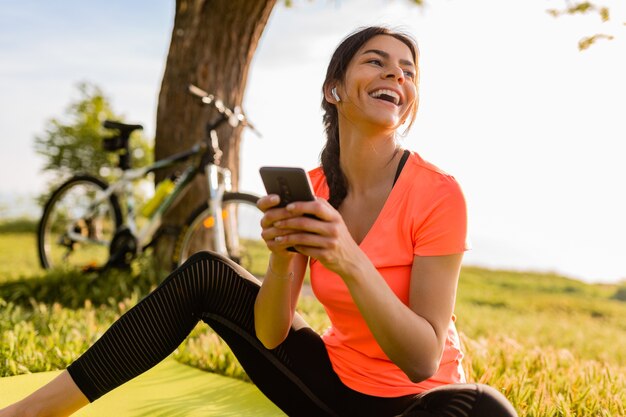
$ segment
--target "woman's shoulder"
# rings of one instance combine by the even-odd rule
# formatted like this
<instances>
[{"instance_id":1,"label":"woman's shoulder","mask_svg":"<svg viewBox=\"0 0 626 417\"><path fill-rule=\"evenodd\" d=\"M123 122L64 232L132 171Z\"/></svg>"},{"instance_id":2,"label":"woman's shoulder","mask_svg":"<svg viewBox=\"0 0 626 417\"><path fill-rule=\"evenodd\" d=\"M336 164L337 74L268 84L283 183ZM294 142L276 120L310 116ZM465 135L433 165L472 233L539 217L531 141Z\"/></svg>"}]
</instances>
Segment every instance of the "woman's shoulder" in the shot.
<instances>
[{"instance_id":1,"label":"woman's shoulder","mask_svg":"<svg viewBox=\"0 0 626 417\"><path fill-rule=\"evenodd\" d=\"M454 177L435 165L424 160L415 153L411 159L411 167L413 174L407 181L409 189L404 193L411 226L410 227L413 245L413 254L421 256L435 256L456 253L460 253L470 248L466 242L467 236L467 206L463 191Z\"/></svg>"},{"instance_id":2,"label":"woman's shoulder","mask_svg":"<svg viewBox=\"0 0 626 417\"><path fill-rule=\"evenodd\" d=\"M436 165L423 159L417 152L411 151L410 157L407 161L408 175L411 179L408 183L421 188L454 189L461 189L455 177Z\"/></svg>"},{"instance_id":3,"label":"woman's shoulder","mask_svg":"<svg viewBox=\"0 0 626 417\"><path fill-rule=\"evenodd\" d=\"M451 175L436 165L424 159L415 151L410 151L410 155L407 162L411 164L418 169L424 170L434 175L439 175L447 177L453 177Z\"/></svg>"}]
</instances>

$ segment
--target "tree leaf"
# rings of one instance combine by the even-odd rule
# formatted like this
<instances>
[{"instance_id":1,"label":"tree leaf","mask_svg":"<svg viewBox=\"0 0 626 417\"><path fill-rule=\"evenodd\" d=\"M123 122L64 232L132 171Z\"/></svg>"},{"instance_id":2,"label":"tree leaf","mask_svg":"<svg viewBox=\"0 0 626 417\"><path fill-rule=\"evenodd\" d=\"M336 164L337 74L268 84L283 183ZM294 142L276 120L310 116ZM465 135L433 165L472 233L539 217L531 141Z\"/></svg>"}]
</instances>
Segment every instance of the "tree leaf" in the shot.
<instances>
[{"instance_id":1,"label":"tree leaf","mask_svg":"<svg viewBox=\"0 0 626 417\"><path fill-rule=\"evenodd\" d=\"M579 50L583 51L587 49L599 39L603 39L612 40L615 38L611 35L603 34L595 34L595 35L588 37L582 38L579 42Z\"/></svg>"}]
</instances>

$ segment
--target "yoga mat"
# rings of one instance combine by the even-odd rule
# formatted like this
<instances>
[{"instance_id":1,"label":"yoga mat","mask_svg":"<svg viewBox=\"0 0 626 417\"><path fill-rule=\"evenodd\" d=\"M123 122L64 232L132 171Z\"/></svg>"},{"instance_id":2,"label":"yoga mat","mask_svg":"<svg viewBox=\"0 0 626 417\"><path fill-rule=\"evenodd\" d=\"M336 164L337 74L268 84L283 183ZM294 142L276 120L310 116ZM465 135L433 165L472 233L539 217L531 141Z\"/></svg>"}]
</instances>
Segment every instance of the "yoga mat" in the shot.
<instances>
[{"instance_id":1,"label":"yoga mat","mask_svg":"<svg viewBox=\"0 0 626 417\"><path fill-rule=\"evenodd\" d=\"M276 417L285 415L260 392L253 384L196 369L179 363L169 358L147 372L132 380L85 407L73 415L87 417L157 417L218 416L223 417L234 416ZM0 378L0 408L13 403L53 379L61 371L54 371Z\"/></svg>"}]
</instances>

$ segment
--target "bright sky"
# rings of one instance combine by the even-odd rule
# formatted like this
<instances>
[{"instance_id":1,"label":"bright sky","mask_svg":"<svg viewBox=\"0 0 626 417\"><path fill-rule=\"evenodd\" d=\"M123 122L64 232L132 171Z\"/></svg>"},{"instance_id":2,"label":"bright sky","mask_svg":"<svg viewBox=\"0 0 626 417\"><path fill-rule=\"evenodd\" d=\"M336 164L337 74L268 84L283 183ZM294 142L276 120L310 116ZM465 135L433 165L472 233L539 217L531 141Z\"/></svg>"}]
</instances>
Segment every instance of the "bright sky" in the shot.
<instances>
[{"instance_id":1,"label":"bright sky","mask_svg":"<svg viewBox=\"0 0 626 417\"><path fill-rule=\"evenodd\" d=\"M406 0L300 0L287 10L279 0L261 41L250 73L244 109L265 137L245 136L242 153L243 173L242 189L262 193L257 167L264 165L294 165L309 168L316 166L323 139L319 106L321 84L330 54L343 37L360 25L385 24L407 30L417 38L421 52L421 103L416 123L402 144L455 176L464 189L469 207L472 250L466 257L466 264L525 270L553 271L589 281L615 281L626 278L626 171L625 156L626 40L626 5L616 0L608 1L616 22L602 25L596 15L554 19L544 10L564 6L562 0L471 0L430 1L423 10ZM0 197L16 203L42 190L41 161L33 152L33 136L43 132L46 119L60 115L76 93L76 82L89 81L99 85L129 122L141 122L150 138L154 133L156 102L173 22L174 0L143 1L99 0L95 1L61 0L53 2L25 0L0 4ZM600 30L618 35L614 41L601 41L586 52L577 51L577 40Z\"/></svg>"}]
</instances>

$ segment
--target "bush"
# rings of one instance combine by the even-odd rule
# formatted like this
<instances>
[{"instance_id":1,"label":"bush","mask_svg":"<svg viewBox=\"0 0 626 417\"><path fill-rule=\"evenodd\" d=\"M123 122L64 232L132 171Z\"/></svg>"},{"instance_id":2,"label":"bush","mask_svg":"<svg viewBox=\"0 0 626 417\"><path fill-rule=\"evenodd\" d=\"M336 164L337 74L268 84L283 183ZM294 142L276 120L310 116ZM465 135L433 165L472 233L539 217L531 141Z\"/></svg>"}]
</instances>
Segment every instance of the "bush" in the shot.
<instances>
[{"instance_id":1,"label":"bush","mask_svg":"<svg viewBox=\"0 0 626 417\"><path fill-rule=\"evenodd\" d=\"M0 233L35 233L37 229L38 220L29 218L17 218L13 219L8 219L0 220Z\"/></svg>"},{"instance_id":2,"label":"bush","mask_svg":"<svg viewBox=\"0 0 626 417\"><path fill-rule=\"evenodd\" d=\"M623 301L626 302L626 282L623 282L618 288L612 298L619 301Z\"/></svg>"}]
</instances>

